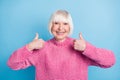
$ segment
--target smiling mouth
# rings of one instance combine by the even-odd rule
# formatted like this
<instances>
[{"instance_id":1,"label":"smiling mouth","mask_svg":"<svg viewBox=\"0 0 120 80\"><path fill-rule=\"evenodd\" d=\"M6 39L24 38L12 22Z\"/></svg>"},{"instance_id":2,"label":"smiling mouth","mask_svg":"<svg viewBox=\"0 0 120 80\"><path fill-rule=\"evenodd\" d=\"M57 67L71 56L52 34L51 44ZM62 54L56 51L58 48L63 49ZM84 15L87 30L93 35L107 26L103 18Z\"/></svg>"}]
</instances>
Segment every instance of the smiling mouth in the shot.
<instances>
[{"instance_id":1,"label":"smiling mouth","mask_svg":"<svg viewBox=\"0 0 120 80\"><path fill-rule=\"evenodd\" d=\"M62 35L66 32L57 32L56 31L57 35Z\"/></svg>"}]
</instances>

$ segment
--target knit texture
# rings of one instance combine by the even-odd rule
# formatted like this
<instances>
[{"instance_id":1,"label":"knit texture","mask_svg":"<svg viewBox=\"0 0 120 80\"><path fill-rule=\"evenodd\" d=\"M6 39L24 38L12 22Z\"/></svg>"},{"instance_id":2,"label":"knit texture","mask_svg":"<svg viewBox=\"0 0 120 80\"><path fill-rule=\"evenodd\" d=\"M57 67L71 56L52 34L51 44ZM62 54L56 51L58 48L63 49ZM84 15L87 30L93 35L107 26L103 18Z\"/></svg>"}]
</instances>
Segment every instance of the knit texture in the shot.
<instances>
[{"instance_id":1,"label":"knit texture","mask_svg":"<svg viewBox=\"0 0 120 80\"><path fill-rule=\"evenodd\" d=\"M105 68L111 67L115 62L115 58L113 53L112 51L100 48L97 48L91 44L87 42L86 43L86 48L84 51L84 52L74 50L73 45L73 41L74 39L68 37L64 42L57 42L54 38L45 42L45 45L42 49L30 51L29 52L25 45L21 48L15 51L10 57L8 61L8 66L15 70L23 69L28 67L32 65L35 66L36 70L36 80L87 80L88 76L88 66L97 66Z\"/></svg>"}]
</instances>

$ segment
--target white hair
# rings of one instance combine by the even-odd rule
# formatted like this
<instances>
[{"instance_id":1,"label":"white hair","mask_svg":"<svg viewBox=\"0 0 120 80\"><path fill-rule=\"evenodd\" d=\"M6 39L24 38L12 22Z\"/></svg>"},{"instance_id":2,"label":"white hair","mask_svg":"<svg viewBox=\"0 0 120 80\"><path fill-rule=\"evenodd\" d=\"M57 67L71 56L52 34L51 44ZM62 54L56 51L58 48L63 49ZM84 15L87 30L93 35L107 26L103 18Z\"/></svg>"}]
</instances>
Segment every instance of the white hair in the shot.
<instances>
[{"instance_id":1,"label":"white hair","mask_svg":"<svg viewBox=\"0 0 120 80\"><path fill-rule=\"evenodd\" d=\"M69 35L72 34L73 28L73 23L72 18L70 14L71 13L66 12L68 11L62 10L58 10L54 13L53 13L50 19L48 27L50 33L52 34L51 29L54 21L55 22L60 22L60 21L68 23L70 26L70 30Z\"/></svg>"}]
</instances>

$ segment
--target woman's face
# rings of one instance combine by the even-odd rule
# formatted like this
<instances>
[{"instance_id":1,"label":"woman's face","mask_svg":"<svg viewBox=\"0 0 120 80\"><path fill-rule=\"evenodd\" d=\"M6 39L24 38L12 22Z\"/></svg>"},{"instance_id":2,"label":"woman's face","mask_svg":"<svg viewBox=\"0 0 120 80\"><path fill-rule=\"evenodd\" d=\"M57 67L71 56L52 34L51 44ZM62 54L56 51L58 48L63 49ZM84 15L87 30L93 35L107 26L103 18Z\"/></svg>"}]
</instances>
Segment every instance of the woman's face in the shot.
<instances>
[{"instance_id":1,"label":"woman's face","mask_svg":"<svg viewBox=\"0 0 120 80\"><path fill-rule=\"evenodd\" d=\"M53 22L53 27L52 25L51 31L57 41L64 41L65 39L68 35L70 31L70 27L68 23L64 22Z\"/></svg>"}]
</instances>

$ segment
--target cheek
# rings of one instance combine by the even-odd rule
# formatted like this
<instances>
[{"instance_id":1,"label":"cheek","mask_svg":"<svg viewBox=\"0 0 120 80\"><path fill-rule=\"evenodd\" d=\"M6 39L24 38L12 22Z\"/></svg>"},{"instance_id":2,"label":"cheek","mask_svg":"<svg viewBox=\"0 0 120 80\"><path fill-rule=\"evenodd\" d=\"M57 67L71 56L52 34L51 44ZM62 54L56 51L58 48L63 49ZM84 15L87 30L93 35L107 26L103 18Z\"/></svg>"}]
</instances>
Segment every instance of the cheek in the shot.
<instances>
[{"instance_id":1,"label":"cheek","mask_svg":"<svg viewBox=\"0 0 120 80\"><path fill-rule=\"evenodd\" d=\"M51 29L51 33L52 32L56 30L55 27L52 27Z\"/></svg>"},{"instance_id":2,"label":"cheek","mask_svg":"<svg viewBox=\"0 0 120 80\"><path fill-rule=\"evenodd\" d=\"M53 26L51 29L51 31L54 31L58 29L58 26Z\"/></svg>"},{"instance_id":3,"label":"cheek","mask_svg":"<svg viewBox=\"0 0 120 80\"><path fill-rule=\"evenodd\" d=\"M51 30L51 32L54 36L56 34L57 28L56 27L52 27Z\"/></svg>"},{"instance_id":4,"label":"cheek","mask_svg":"<svg viewBox=\"0 0 120 80\"><path fill-rule=\"evenodd\" d=\"M66 31L69 32L70 32L70 27L68 27L70 26L66 27Z\"/></svg>"}]
</instances>

